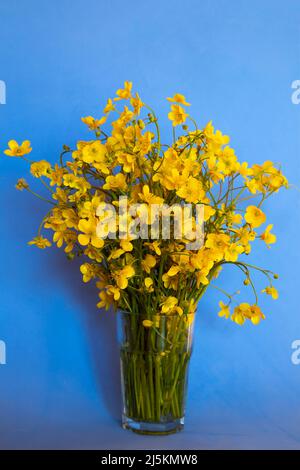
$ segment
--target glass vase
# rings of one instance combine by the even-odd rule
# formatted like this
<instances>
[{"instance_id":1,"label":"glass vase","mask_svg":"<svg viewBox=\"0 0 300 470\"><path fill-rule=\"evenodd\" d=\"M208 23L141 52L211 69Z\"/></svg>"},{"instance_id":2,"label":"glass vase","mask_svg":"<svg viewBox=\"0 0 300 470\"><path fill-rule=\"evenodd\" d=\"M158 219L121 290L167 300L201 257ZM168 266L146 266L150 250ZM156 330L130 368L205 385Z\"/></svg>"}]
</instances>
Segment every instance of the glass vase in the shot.
<instances>
[{"instance_id":1,"label":"glass vase","mask_svg":"<svg viewBox=\"0 0 300 470\"><path fill-rule=\"evenodd\" d=\"M118 331L120 350L121 374L123 405L122 424L124 429L128 429L141 434L170 434L181 430L184 424L187 384L189 364L192 350L192 342L194 318L194 314L176 315L163 315L149 316L124 312L118 312Z\"/></svg>"}]
</instances>

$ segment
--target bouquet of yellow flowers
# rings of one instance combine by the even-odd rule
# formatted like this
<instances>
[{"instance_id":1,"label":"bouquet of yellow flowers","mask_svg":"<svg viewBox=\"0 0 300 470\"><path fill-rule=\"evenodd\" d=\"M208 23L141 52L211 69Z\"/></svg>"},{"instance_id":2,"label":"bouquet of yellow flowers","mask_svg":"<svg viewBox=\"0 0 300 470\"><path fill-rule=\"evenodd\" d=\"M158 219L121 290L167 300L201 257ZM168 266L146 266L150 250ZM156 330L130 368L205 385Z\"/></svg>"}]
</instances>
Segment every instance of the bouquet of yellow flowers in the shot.
<instances>
[{"instance_id":1,"label":"bouquet of yellow flowers","mask_svg":"<svg viewBox=\"0 0 300 470\"><path fill-rule=\"evenodd\" d=\"M30 164L30 172L49 190L49 197L37 194L22 177L17 183L17 189L29 191L48 202L50 208L42 221L36 237L29 243L40 248L50 247L51 241L41 232L44 228L53 231L52 242L63 248L69 258L82 256L84 260L80 268L84 282L94 280L99 290L99 309L113 307L120 311L120 343L124 404L123 423L125 427L144 433L160 433L173 432L183 427L187 371L191 350L191 339L194 315L199 301L212 280L218 277L224 264L236 265L244 275L244 284L254 289L254 304L242 303L231 309L234 297L227 294L228 302L220 302L219 316L230 318L240 326L247 320L257 325L265 317L258 305L258 296L251 276L252 270L258 270L266 276L269 285L262 291L276 299L278 294L273 284L276 274L248 263L245 259L250 256L252 242L259 239L269 247L276 239L270 223L264 230L258 229L267 221L262 206L265 200L282 187L288 187L287 180L280 170L270 161L250 166L245 162L239 162L233 148L229 147L229 137L214 129L211 121L201 130L188 112L190 105L180 93L168 99L171 109L167 117L172 121L173 137L171 146L161 143L159 122L154 111L142 101L138 93L132 94L132 82L125 82L124 88L117 90L115 98L108 99L101 118L85 117L81 119L92 132L91 141L78 141L76 150L64 146L59 162L53 165L45 160L32 162L27 155L32 151L30 141L25 141L20 145L13 139L4 154L22 158ZM120 101L126 101L122 109L117 109ZM176 132L180 125L182 130L181 136ZM112 130L107 133L108 123Z\"/></svg>"}]
</instances>

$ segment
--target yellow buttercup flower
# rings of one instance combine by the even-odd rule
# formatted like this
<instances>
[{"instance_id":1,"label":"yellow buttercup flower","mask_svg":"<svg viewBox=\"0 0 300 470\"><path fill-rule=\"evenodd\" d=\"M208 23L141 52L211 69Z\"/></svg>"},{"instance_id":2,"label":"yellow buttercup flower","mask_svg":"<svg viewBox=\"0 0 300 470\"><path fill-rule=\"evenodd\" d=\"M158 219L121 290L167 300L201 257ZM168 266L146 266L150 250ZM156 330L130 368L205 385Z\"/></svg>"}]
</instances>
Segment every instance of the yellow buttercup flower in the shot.
<instances>
[{"instance_id":1,"label":"yellow buttercup flower","mask_svg":"<svg viewBox=\"0 0 300 470\"><path fill-rule=\"evenodd\" d=\"M110 189L115 190L120 190L125 191L127 187L126 178L125 174L119 173L115 176L111 175L106 178L105 183L102 188L108 190Z\"/></svg>"},{"instance_id":2,"label":"yellow buttercup flower","mask_svg":"<svg viewBox=\"0 0 300 470\"><path fill-rule=\"evenodd\" d=\"M78 224L78 228L80 232L84 232L78 235L78 240L81 245L85 246L89 244L89 243L96 248L102 248L104 245L104 240L100 239L97 235L96 233L96 229L97 221L93 218L89 218L88 220L86 219L81 219Z\"/></svg>"},{"instance_id":3,"label":"yellow buttercup flower","mask_svg":"<svg viewBox=\"0 0 300 470\"><path fill-rule=\"evenodd\" d=\"M82 273L83 277L83 282L87 283L87 282L100 276L101 275L101 271L100 266L94 263L83 263L80 267L80 272Z\"/></svg>"},{"instance_id":4,"label":"yellow buttercup flower","mask_svg":"<svg viewBox=\"0 0 300 470\"><path fill-rule=\"evenodd\" d=\"M175 266L173 266L168 270L167 275L170 277L172 277L176 275L180 272L180 268L181 267L173 265Z\"/></svg>"},{"instance_id":5,"label":"yellow buttercup flower","mask_svg":"<svg viewBox=\"0 0 300 470\"><path fill-rule=\"evenodd\" d=\"M149 204L161 204L164 202L163 198L162 198L151 193L148 185L144 185L142 190L143 192L139 194L140 199L145 202Z\"/></svg>"},{"instance_id":6,"label":"yellow buttercup flower","mask_svg":"<svg viewBox=\"0 0 300 470\"><path fill-rule=\"evenodd\" d=\"M250 305L247 303L241 303L241 304L237 306L234 310L234 312L231 317L231 319L235 322L240 325L243 325L247 319L252 321L251 322L256 325L259 324L262 319L265 319L265 316L257 305Z\"/></svg>"},{"instance_id":7,"label":"yellow buttercup flower","mask_svg":"<svg viewBox=\"0 0 300 470\"><path fill-rule=\"evenodd\" d=\"M260 237L266 244L269 248L269 245L275 243L276 241L276 235L271 233L273 226L271 223L270 225L268 225L263 233Z\"/></svg>"},{"instance_id":8,"label":"yellow buttercup flower","mask_svg":"<svg viewBox=\"0 0 300 470\"><path fill-rule=\"evenodd\" d=\"M135 275L135 271L133 267L130 265L126 265L125 267L118 271L116 273L114 276L116 280L118 287L123 290L124 289L126 289L128 285L128 279L129 279Z\"/></svg>"},{"instance_id":9,"label":"yellow buttercup flower","mask_svg":"<svg viewBox=\"0 0 300 470\"><path fill-rule=\"evenodd\" d=\"M178 313L180 316L183 312L182 308L177 305L178 304L178 300L177 298L173 296L168 296L161 305L161 313L166 314Z\"/></svg>"},{"instance_id":10,"label":"yellow buttercup flower","mask_svg":"<svg viewBox=\"0 0 300 470\"><path fill-rule=\"evenodd\" d=\"M216 213L216 209L208 205L205 205L204 208L204 221L206 222Z\"/></svg>"},{"instance_id":11,"label":"yellow buttercup flower","mask_svg":"<svg viewBox=\"0 0 300 470\"><path fill-rule=\"evenodd\" d=\"M63 176L63 184L68 187L73 188L77 188L78 184L78 182L80 178L76 176L73 174L68 173Z\"/></svg>"},{"instance_id":12,"label":"yellow buttercup flower","mask_svg":"<svg viewBox=\"0 0 300 470\"><path fill-rule=\"evenodd\" d=\"M61 169L56 163L53 170L52 168L47 176L48 176L50 180L50 186L61 186L63 182L63 177L65 173L65 171L62 167Z\"/></svg>"},{"instance_id":13,"label":"yellow buttercup flower","mask_svg":"<svg viewBox=\"0 0 300 470\"><path fill-rule=\"evenodd\" d=\"M143 270L149 274L151 270L156 264L156 259L153 255L147 254L144 259L143 259L141 263Z\"/></svg>"},{"instance_id":14,"label":"yellow buttercup flower","mask_svg":"<svg viewBox=\"0 0 300 470\"><path fill-rule=\"evenodd\" d=\"M168 275L166 272L164 275L163 273L162 280L165 288L170 289L172 289L176 291L178 286L178 277L174 276L176 277L168 276Z\"/></svg>"},{"instance_id":15,"label":"yellow buttercup flower","mask_svg":"<svg viewBox=\"0 0 300 470\"><path fill-rule=\"evenodd\" d=\"M178 304L178 300L176 297L172 296L169 296L161 305L161 309L162 313L168 313Z\"/></svg>"},{"instance_id":16,"label":"yellow buttercup flower","mask_svg":"<svg viewBox=\"0 0 300 470\"><path fill-rule=\"evenodd\" d=\"M37 236L32 240L28 242L28 245L34 245L41 249L44 249L51 246L51 242L49 240L42 236Z\"/></svg>"},{"instance_id":17,"label":"yellow buttercup flower","mask_svg":"<svg viewBox=\"0 0 300 470\"><path fill-rule=\"evenodd\" d=\"M85 255L92 260L97 261L95 262L101 263L103 259L103 256L99 250L91 245L89 245L85 248L84 253Z\"/></svg>"},{"instance_id":18,"label":"yellow buttercup flower","mask_svg":"<svg viewBox=\"0 0 300 470\"><path fill-rule=\"evenodd\" d=\"M242 223L243 218L241 214L237 214L233 212L230 212L226 214L227 220L229 225L238 225Z\"/></svg>"},{"instance_id":19,"label":"yellow buttercup flower","mask_svg":"<svg viewBox=\"0 0 300 470\"><path fill-rule=\"evenodd\" d=\"M64 249L65 253L70 253L72 252L77 241L77 236L75 232L70 230L67 230L64 232L63 241L65 243L65 247Z\"/></svg>"},{"instance_id":20,"label":"yellow buttercup flower","mask_svg":"<svg viewBox=\"0 0 300 470\"><path fill-rule=\"evenodd\" d=\"M197 271L195 275L196 277L196 285L198 289L202 284L204 286L209 284L209 281L208 276L209 272L205 271Z\"/></svg>"},{"instance_id":21,"label":"yellow buttercup flower","mask_svg":"<svg viewBox=\"0 0 300 470\"><path fill-rule=\"evenodd\" d=\"M83 282L88 282L92 279L94 274L90 264L88 263L84 263L84 264L80 266L80 270L83 276Z\"/></svg>"},{"instance_id":22,"label":"yellow buttercup flower","mask_svg":"<svg viewBox=\"0 0 300 470\"><path fill-rule=\"evenodd\" d=\"M227 135L223 135L221 131L217 129L215 132L214 125L213 127L211 120L206 126L203 131L204 134L207 142L208 148L207 147L208 152L214 151L212 152L220 151L223 145L224 145L228 144L230 139Z\"/></svg>"},{"instance_id":23,"label":"yellow buttercup flower","mask_svg":"<svg viewBox=\"0 0 300 470\"><path fill-rule=\"evenodd\" d=\"M113 99L116 101L117 101L121 99L127 99L131 98L132 82L126 81L124 83L124 88L122 89L118 89L116 93L117 97Z\"/></svg>"},{"instance_id":24,"label":"yellow buttercup flower","mask_svg":"<svg viewBox=\"0 0 300 470\"><path fill-rule=\"evenodd\" d=\"M112 259L117 259L125 253L125 251L124 250L119 248L120 249L113 249L108 257L108 261Z\"/></svg>"},{"instance_id":25,"label":"yellow buttercup flower","mask_svg":"<svg viewBox=\"0 0 300 470\"><path fill-rule=\"evenodd\" d=\"M105 308L105 310L108 310L111 306L113 303L113 298L107 291L103 290L99 293L100 302L97 303L97 307L100 308Z\"/></svg>"},{"instance_id":26,"label":"yellow buttercup flower","mask_svg":"<svg viewBox=\"0 0 300 470\"><path fill-rule=\"evenodd\" d=\"M238 229L234 229L232 228L233 233L235 233L239 242L243 247L246 254L250 254L251 248L250 242L254 241L256 236L255 232L248 226L245 226Z\"/></svg>"},{"instance_id":27,"label":"yellow buttercup flower","mask_svg":"<svg viewBox=\"0 0 300 470\"><path fill-rule=\"evenodd\" d=\"M110 112L115 110L115 104L114 104L112 99L109 98L107 101L106 105L103 111L106 114Z\"/></svg>"},{"instance_id":28,"label":"yellow buttercup flower","mask_svg":"<svg viewBox=\"0 0 300 470\"><path fill-rule=\"evenodd\" d=\"M228 303L227 305L220 301L219 304L221 311L220 309L219 314L218 312L219 317L225 317L227 320L230 316L230 309Z\"/></svg>"},{"instance_id":29,"label":"yellow buttercup flower","mask_svg":"<svg viewBox=\"0 0 300 470\"><path fill-rule=\"evenodd\" d=\"M121 240L120 243L121 248L125 251L123 252L129 252L133 250L133 245L130 240L124 239L125 240Z\"/></svg>"},{"instance_id":30,"label":"yellow buttercup flower","mask_svg":"<svg viewBox=\"0 0 300 470\"><path fill-rule=\"evenodd\" d=\"M13 156L17 157L20 156L20 157L30 153L32 150L30 141L28 140L23 141L21 145L20 145L14 140L9 140L8 145L9 149L5 150L4 153L9 156Z\"/></svg>"},{"instance_id":31,"label":"yellow buttercup flower","mask_svg":"<svg viewBox=\"0 0 300 470\"><path fill-rule=\"evenodd\" d=\"M76 176L71 174L67 174L63 176L63 182L65 186L72 188L79 190L78 191L79 196L86 194L87 192L91 187L91 185L85 178ZM75 201L77 200L76 196L76 192L75 195L69 196L69 200L71 201ZM58 187L57 191L62 197L62 191L58 191L59 189Z\"/></svg>"},{"instance_id":32,"label":"yellow buttercup flower","mask_svg":"<svg viewBox=\"0 0 300 470\"><path fill-rule=\"evenodd\" d=\"M260 208L253 205L247 207L245 217L246 222L250 224L253 228L256 228L263 224L266 220L266 216Z\"/></svg>"},{"instance_id":33,"label":"yellow buttercup flower","mask_svg":"<svg viewBox=\"0 0 300 470\"><path fill-rule=\"evenodd\" d=\"M50 163L45 160L40 160L42 161L32 163L30 167L30 171L33 176L38 178L42 176L48 176L50 172L51 168L51 167Z\"/></svg>"},{"instance_id":34,"label":"yellow buttercup flower","mask_svg":"<svg viewBox=\"0 0 300 470\"><path fill-rule=\"evenodd\" d=\"M226 234L221 233L217 234L212 233L214 234L208 234L207 237L205 244L206 247L212 249L218 258L219 255L222 256L228 248L230 243L230 237Z\"/></svg>"},{"instance_id":35,"label":"yellow buttercup flower","mask_svg":"<svg viewBox=\"0 0 300 470\"><path fill-rule=\"evenodd\" d=\"M113 249L110 254L108 258L108 260L113 259L117 259L125 253L133 250L133 244L128 240L121 240L120 243L120 248Z\"/></svg>"},{"instance_id":36,"label":"yellow buttercup flower","mask_svg":"<svg viewBox=\"0 0 300 470\"><path fill-rule=\"evenodd\" d=\"M169 97L166 99L170 102L181 104L186 106L190 106L190 103L186 102L185 96L181 94L177 93L171 98Z\"/></svg>"},{"instance_id":37,"label":"yellow buttercup flower","mask_svg":"<svg viewBox=\"0 0 300 470\"><path fill-rule=\"evenodd\" d=\"M191 203L197 203L202 200L205 194L205 193L203 189L202 183L197 179L193 177L189 177L186 182L181 188L177 190L176 194L184 199L186 202Z\"/></svg>"},{"instance_id":38,"label":"yellow buttercup flower","mask_svg":"<svg viewBox=\"0 0 300 470\"><path fill-rule=\"evenodd\" d=\"M97 130L101 125L105 123L107 118L105 117L100 118L102 119L96 119L91 116L88 116L81 118L82 122L86 124L90 130Z\"/></svg>"},{"instance_id":39,"label":"yellow buttercup flower","mask_svg":"<svg viewBox=\"0 0 300 470\"><path fill-rule=\"evenodd\" d=\"M239 164L238 168L238 172L242 177L246 178L251 175L253 174L252 169L250 168L248 168L248 163L246 162L242 162L244 163Z\"/></svg>"},{"instance_id":40,"label":"yellow buttercup flower","mask_svg":"<svg viewBox=\"0 0 300 470\"><path fill-rule=\"evenodd\" d=\"M136 156L128 153L122 152L118 155L117 159L118 161L122 166L122 168L125 173L129 173L134 171L136 167Z\"/></svg>"},{"instance_id":41,"label":"yellow buttercup flower","mask_svg":"<svg viewBox=\"0 0 300 470\"><path fill-rule=\"evenodd\" d=\"M252 305L250 309L250 318L251 322L255 325L259 324L261 320L265 319L265 315L262 312L258 305Z\"/></svg>"},{"instance_id":42,"label":"yellow buttercup flower","mask_svg":"<svg viewBox=\"0 0 300 470\"><path fill-rule=\"evenodd\" d=\"M171 105L171 110L168 115L168 117L172 122L172 124L174 127L178 125L183 124L188 116L188 115L183 108L179 105Z\"/></svg>"},{"instance_id":43,"label":"yellow buttercup flower","mask_svg":"<svg viewBox=\"0 0 300 470\"><path fill-rule=\"evenodd\" d=\"M235 306L234 312L231 317L232 321L240 325L243 325L247 319L251 317L251 308L249 304L247 303L241 303L241 304L236 307Z\"/></svg>"},{"instance_id":44,"label":"yellow buttercup flower","mask_svg":"<svg viewBox=\"0 0 300 470\"><path fill-rule=\"evenodd\" d=\"M220 152L219 159L217 166L218 170L226 176L236 172L239 170L239 164L236 156L233 149L228 146L227 146Z\"/></svg>"},{"instance_id":45,"label":"yellow buttercup flower","mask_svg":"<svg viewBox=\"0 0 300 470\"><path fill-rule=\"evenodd\" d=\"M181 267L173 265L162 277L162 280L164 284L164 287L169 288L176 290L178 283L178 277L175 276L180 272L180 268Z\"/></svg>"},{"instance_id":46,"label":"yellow buttercup flower","mask_svg":"<svg viewBox=\"0 0 300 470\"><path fill-rule=\"evenodd\" d=\"M107 293L111 295L115 301L118 301L120 298L121 294L119 288L116 287L112 285L108 285L107 288Z\"/></svg>"},{"instance_id":47,"label":"yellow buttercup flower","mask_svg":"<svg viewBox=\"0 0 300 470\"><path fill-rule=\"evenodd\" d=\"M91 164L100 171L105 174L109 174L108 163L106 159L107 150L105 145L104 145L99 141L94 141L85 146L82 150L82 161L86 163Z\"/></svg>"},{"instance_id":48,"label":"yellow buttercup flower","mask_svg":"<svg viewBox=\"0 0 300 470\"><path fill-rule=\"evenodd\" d=\"M134 109L134 113L137 115L139 115L142 107L143 107L143 103L140 98L138 93L136 93L134 97L131 98L130 102Z\"/></svg>"},{"instance_id":49,"label":"yellow buttercup flower","mask_svg":"<svg viewBox=\"0 0 300 470\"><path fill-rule=\"evenodd\" d=\"M269 286L267 287L261 291L263 292L261 293L266 293L266 294L271 296L274 300L278 299L279 295L277 289L272 286Z\"/></svg>"},{"instance_id":50,"label":"yellow buttercup flower","mask_svg":"<svg viewBox=\"0 0 300 470\"><path fill-rule=\"evenodd\" d=\"M154 292L153 283L154 285L153 279L149 277L148 277L146 278L145 278L144 282L147 292L152 293L150 292Z\"/></svg>"},{"instance_id":51,"label":"yellow buttercup flower","mask_svg":"<svg viewBox=\"0 0 300 470\"><path fill-rule=\"evenodd\" d=\"M150 243L149 242L145 242L146 247L147 246L159 256L161 255L160 241L159 243L159 241L155 241Z\"/></svg>"},{"instance_id":52,"label":"yellow buttercup flower","mask_svg":"<svg viewBox=\"0 0 300 470\"><path fill-rule=\"evenodd\" d=\"M153 281L152 278L148 277L146 278L145 278L144 282L146 287L148 288L152 286L153 285Z\"/></svg>"},{"instance_id":53,"label":"yellow buttercup flower","mask_svg":"<svg viewBox=\"0 0 300 470\"><path fill-rule=\"evenodd\" d=\"M224 257L226 261L234 262L237 261L238 258L241 253L243 253L244 249L241 245L239 245L236 243L232 243L226 248Z\"/></svg>"}]
</instances>

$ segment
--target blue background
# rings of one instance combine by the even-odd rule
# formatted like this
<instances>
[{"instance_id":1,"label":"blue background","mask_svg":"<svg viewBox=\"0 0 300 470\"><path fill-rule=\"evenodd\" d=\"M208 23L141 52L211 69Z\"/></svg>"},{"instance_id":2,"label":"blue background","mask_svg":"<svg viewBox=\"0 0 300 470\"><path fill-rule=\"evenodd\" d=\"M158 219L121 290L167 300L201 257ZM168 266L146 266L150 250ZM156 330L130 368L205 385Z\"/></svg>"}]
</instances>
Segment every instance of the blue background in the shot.
<instances>
[{"instance_id":1,"label":"blue background","mask_svg":"<svg viewBox=\"0 0 300 470\"><path fill-rule=\"evenodd\" d=\"M262 325L240 327L217 317L218 301L223 297L212 288L198 308L194 354L192 360L186 424L184 433L167 437L141 437L122 430L119 424L120 412L119 368L113 316L96 310L96 290L83 284L77 265L67 261L63 252L56 249L41 251L25 244L33 237L46 209L42 201L14 190L16 178L29 175L26 163L2 156L0 161L1 221L0 338L7 344L7 364L0 366L0 448L14 448L189 449L216 448L300 448L300 367L291 363L291 341L300 338L299 285L299 189L283 191L267 204L266 211L278 237L278 244L270 249L257 247L253 261L279 272L280 299L276 302L263 297L260 302L268 318ZM212 119L216 127L228 134L239 158L254 163L269 159L282 163L286 175L296 186L299 182L299 139L300 107L291 103L291 82L300 78L300 4L298 0L171 1L155 0L150 2L77 0L34 1L0 0L0 78L7 84L7 104L0 106L0 149L4 149L9 139L30 139L34 149L33 158L55 161L63 144L73 145L77 139L89 137L79 117L90 114L99 116L105 102L125 80L133 80L135 89L159 112L165 142L170 140L171 128L166 116L168 105L164 98L180 91L192 102L191 112L201 126ZM239 287L242 278L229 267L218 283L232 292ZM252 300L247 289L240 299ZM258 286L266 286L257 276Z\"/></svg>"}]
</instances>

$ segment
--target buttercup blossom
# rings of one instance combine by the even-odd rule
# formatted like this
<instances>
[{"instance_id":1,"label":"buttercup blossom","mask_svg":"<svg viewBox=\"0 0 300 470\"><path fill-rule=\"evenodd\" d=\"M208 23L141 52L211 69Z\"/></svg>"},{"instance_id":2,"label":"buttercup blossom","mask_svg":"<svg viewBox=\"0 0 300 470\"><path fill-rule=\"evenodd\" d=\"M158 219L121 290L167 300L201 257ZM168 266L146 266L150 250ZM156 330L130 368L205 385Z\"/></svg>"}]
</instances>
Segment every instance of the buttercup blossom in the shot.
<instances>
[{"instance_id":1,"label":"buttercup blossom","mask_svg":"<svg viewBox=\"0 0 300 470\"><path fill-rule=\"evenodd\" d=\"M127 99L131 98L132 82L126 81L125 81L123 89L118 89L116 93L117 97L115 99L116 101L122 99Z\"/></svg>"},{"instance_id":2,"label":"buttercup blossom","mask_svg":"<svg viewBox=\"0 0 300 470\"><path fill-rule=\"evenodd\" d=\"M252 206L248 206L246 211L245 218L246 222L247 222L254 228L256 228L263 224L266 220L266 216L265 215L261 209L255 206L251 205Z\"/></svg>"},{"instance_id":3,"label":"buttercup blossom","mask_svg":"<svg viewBox=\"0 0 300 470\"><path fill-rule=\"evenodd\" d=\"M102 117L101 119L95 119L91 116L89 116L81 118L82 122L86 124L89 128L91 130L97 130L100 126L106 122L106 117Z\"/></svg>"},{"instance_id":4,"label":"buttercup blossom","mask_svg":"<svg viewBox=\"0 0 300 470\"><path fill-rule=\"evenodd\" d=\"M278 299L279 295L277 289L272 286L269 286L262 290L262 293L265 293L269 295L274 299Z\"/></svg>"},{"instance_id":5,"label":"buttercup blossom","mask_svg":"<svg viewBox=\"0 0 300 470\"><path fill-rule=\"evenodd\" d=\"M224 302L220 301L219 304L221 310L219 311L218 315L221 317L225 317L227 320L230 316L230 310L229 305L224 304Z\"/></svg>"},{"instance_id":6,"label":"buttercup blossom","mask_svg":"<svg viewBox=\"0 0 300 470\"><path fill-rule=\"evenodd\" d=\"M171 98L167 98L167 100L173 103L181 104L186 106L190 106L190 103L186 102L185 96L181 94L177 93Z\"/></svg>"},{"instance_id":7,"label":"buttercup blossom","mask_svg":"<svg viewBox=\"0 0 300 470\"><path fill-rule=\"evenodd\" d=\"M20 157L30 153L32 150L30 141L28 140L23 141L21 145L20 145L14 140L9 140L8 145L9 149L5 150L4 153L9 156L16 156L16 157L20 156Z\"/></svg>"},{"instance_id":8,"label":"buttercup blossom","mask_svg":"<svg viewBox=\"0 0 300 470\"><path fill-rule=\"evenodd\" d=\"M272 224L269 224L266 228L265 230L260 237L266 244L269 248L269 245L275 243L276 241L276 235L271 233L273 226Z\"/></svg>"},{"instance_id":9,"label":"buttercup blossom","mask_svg":"<svg viewBox=\"0 0 300 470\"><path fill-rule=\"evenodd\" d=\"M80 244L84 246L89 245L89 243L96 248L102 248L104 244L103 240L98 238L96 234L96 228L97 222L94 218L90 218L88 219L81 219L78 224L78 230L79 230L84 233L78 235L78 240Z\"/></svg>"},{"instance_id":10,"label":"buttercup blossom","mask_svg":"<svg viewBox=\"0 0 300 470\"><path fill-rule=\"evenodd\" d=\"M176 126L185 122L188 115L183 108L179 105L172 105L171 107L171 111L169 112L168 117L172 122L173 126Z\"/></svg>"},{"instance_id":11,"label":"buttercup blossom","mask_svg":"<svg viewBox=\"0 0 300 470\"><path fill-rule=\"evenodd\" d=\"M49 173L51 169L51 167L50 163L45 160L40 160L42 161L32 163L30 169L31 174L32 174L34 177L39 178L42 176L48 176Z\"/></svg>"},{"instance_id":12,"label":"buttercup blossom","mask_svg":"<svg viewBox=\"0 0 300 470\"><path fill-rule=\"evenodd\" d=\"M38 247L39 248L44 249L51 246L51 242L47 239L44 237L39 235L32 240L27 243L30 245L34 245Z\"/></svg>"}]
</instances>

